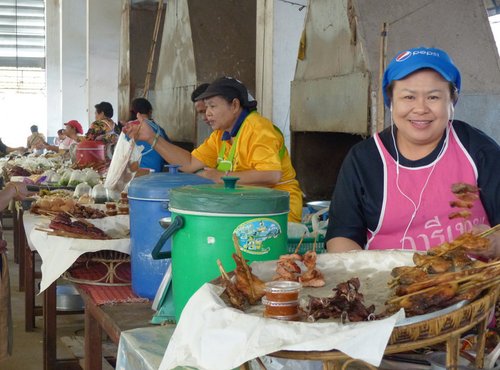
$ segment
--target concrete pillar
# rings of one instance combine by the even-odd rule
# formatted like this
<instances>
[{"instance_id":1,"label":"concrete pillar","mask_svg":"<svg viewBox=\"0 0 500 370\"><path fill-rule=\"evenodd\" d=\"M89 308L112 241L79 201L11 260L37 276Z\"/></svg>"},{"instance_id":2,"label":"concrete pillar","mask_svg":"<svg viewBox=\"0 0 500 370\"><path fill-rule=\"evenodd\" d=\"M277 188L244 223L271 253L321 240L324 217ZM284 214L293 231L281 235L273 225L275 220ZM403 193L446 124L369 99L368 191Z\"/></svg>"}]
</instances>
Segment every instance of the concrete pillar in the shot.
<instances>
[{"instance_id":1,"label":"concrete pillar","mask_svg":"<svg viewBox=\"0 0 500 370\"><path fill-rule=\"evenodd\" d=\"M87 70L87 49L86 45L87 41L86 33L87 21L87 11L86 0L73 0L69 1L61 1L61 76L62 98L62 121L66 122L72 119L77 119L82 125L85 132L88 127L88 109L87 80L86 76Z\"/></svg>"},{"instance_id":2,"label":"concrete pillar","mask_svg":"<svg viewBox=\"0 0 500 370\"><path fill-rule=\"evenodd\" d=\"M87 25L88 43L88 59L87 63L88 89L88 114L87 121L90 122L94 121L94 105L102 101L106 101L112 104L115 112L114 117L116 122L118 115L118 81L119 59L120 35L121 14L122 2L118 1L87 0L88 21Z\"/></svg>"},{"instance_id":3,"label":"concrete pillar","mask_svg":"<svg viewBox=\"0 0 500 370\"><path fill-rule=\"evenodd\" d=\"M55 137L58 131L63 125L61 105L62 94L61 93L61 73L60 26L60 0L46 0L46 81L47 103L47 137Z\"/></svg>"}]
</instances>

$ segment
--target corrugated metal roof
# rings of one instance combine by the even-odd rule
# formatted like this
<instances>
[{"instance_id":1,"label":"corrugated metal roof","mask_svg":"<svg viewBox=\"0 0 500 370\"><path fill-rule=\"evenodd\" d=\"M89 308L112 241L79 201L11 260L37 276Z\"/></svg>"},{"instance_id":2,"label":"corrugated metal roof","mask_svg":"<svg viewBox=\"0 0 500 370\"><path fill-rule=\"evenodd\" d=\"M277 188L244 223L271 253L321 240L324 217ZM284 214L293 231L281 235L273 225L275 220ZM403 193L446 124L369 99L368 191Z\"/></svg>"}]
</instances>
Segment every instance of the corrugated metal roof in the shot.
<instances>
[{"instance_id":1,"label":"corrugated metal roof","mask_svg":"<svg viewBox=\"0 0 500 370\"><path fill-rule=\"evenodd\" d=\"M0 0L0 67L33 68L45 68L45 5L44 0Z\"/></svg>"}]
</instances>

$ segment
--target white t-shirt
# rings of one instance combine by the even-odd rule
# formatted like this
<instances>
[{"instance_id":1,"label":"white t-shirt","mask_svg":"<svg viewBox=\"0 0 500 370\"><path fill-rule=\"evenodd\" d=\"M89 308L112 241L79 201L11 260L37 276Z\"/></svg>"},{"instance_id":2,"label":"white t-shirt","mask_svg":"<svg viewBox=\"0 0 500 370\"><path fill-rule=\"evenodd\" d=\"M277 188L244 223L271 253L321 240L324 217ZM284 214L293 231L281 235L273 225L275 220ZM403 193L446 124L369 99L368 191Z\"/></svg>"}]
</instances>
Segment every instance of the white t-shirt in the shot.
<instances>
[{"instance_id":1,"label":"white t-shirt","mask_svg":"<svg viewBox=\"0 0 500 370\"><path fill-rule=\"evenodd\" d=\"M76 141L68 137L65 138L65 139L59 142L59 149L62 150L67 150L69 149L71 144L75 143Z\"/></svg>"}]
</instances>

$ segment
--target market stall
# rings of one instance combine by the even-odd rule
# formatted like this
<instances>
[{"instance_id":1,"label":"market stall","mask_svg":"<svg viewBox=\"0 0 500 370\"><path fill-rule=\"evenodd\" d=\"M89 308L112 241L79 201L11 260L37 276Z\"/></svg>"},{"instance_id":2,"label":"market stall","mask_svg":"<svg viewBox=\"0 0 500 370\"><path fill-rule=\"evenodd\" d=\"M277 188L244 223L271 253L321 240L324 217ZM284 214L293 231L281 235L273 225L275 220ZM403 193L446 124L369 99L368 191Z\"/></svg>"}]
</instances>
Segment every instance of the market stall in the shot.
<instances>
[{"instance_id":1,"label":"market stall","mask_svg":"<svg viewBox=\"0 0 500 370\"><path fill-rule=\"evenodd\" d=\"M360 360L372 366L378 366L384 354L396 353L440 343L446 343L448 353L447 362L448 366L457 365L460 335L475 326L479 328L480 347L476 356L477 365L481 366L483 361L485 328L498 295L498 284L482 297L471 302L463 302L429 314L405 318L403 310L385 318L364 322L342 322L336 319L318 322L297 321L287 322L263 317L264 306L260 305L253 306L243 311L230 307L221 296L224 288L219 285L206 284L191 297L169 342L160 369L171 369L178 365L191 366L201 369L230 369L248 361L266 355L291 359L323 361L325 368L334 368L348 359ZM337 254L318 255L318 267L327 278L324 289L328 290L338 282L354 276L360 279L365 302L373 303L380 308L388 298L389 290L386 285L393 267L411 265L413 253L392 251L385 251ZM265 281L270 280L275 270L276 261L252 263L252 271ZM309 288L301 291L301 299L326 293Z\"/></svg>"}]
</instances>

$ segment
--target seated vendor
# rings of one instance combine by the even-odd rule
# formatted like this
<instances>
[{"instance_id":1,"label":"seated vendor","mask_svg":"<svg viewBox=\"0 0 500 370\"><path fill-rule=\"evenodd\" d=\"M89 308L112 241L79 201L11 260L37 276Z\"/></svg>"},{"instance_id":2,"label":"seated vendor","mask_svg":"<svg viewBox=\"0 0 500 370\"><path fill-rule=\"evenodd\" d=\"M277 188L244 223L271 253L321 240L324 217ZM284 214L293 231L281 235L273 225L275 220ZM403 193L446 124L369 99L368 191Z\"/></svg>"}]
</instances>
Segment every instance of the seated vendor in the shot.
<instances>
[{"instance_id":1,"label":"seated vendor","mask_svg":"<svg viewBox=\"0 0 500 370\"><path fill-rule=\"evenodd\" d=\"M391 126L353 147L342 165L332 199L326 238L328 252L339 252L364 249L396 249L425 251L446 241L450 241L480 225L484 228L500 224L500 147L495 141L478 129L464 122L454 119L454 107L457 102L461 86L460 72L446 53L438 49L421 47L400 52L388 65L383 77L383 91L385 104L390 108ZM479 197L464 214L465 218L448 216L458 208L451 208L450 203L456 199L452 191L452 185L457 183L470 184L479 188ZM490 253L499 256L500 232L491 237L493 241Z\"/></svg>"},{"instance_id":2,"label":"seated vendor","mask_svg":"<svg viewBox=\"0 0 500 370\"><path fill-rule=\"evenodd\" d=\"M38 132L38 126L33 124L30 128L31 134L27 139L27 146L28 150L29 150L36 154L42 154L44 149L44 145L46 144L45 136L42 133Z\"/></svg>"},{"instance_id":3,"label":"seated vendor","mask_svg":"<svg viewBox=\"0 0 500 370\"><path fill-rule=\"evenodd\" d=\"M45 143L44 148L51 151L56 152L63 152L69 149L71 144L75 141L65 135L65 130L60 128L57 132L57 136L54 141L54 144L52 145Z\"/></svg>"},{"instance_id":4,"label":"seated vendor","mask_svg":"<svg viewBox=\"0 0 500 370\"><path fill-rule=\"evenodd\" d=\"M152 136L158 135L157 137L168 142L168 138L163 128L156 123L152 118L153 108L150 102L144 98L137 98L132 101L131 117L130 118L129 124L136 123L140 123L136 120L143 122L147 122L147 124L151 130ZM162 155L160 154L155 146L156 142L154 143L148 141L140 138L136 138L136 144L144 147L140 163L140 167L144 169L150 169L157 173L162 172L166 162Z\"/></svg>"},{"instance_id":5,"label":"seated vendor","mask_svg":"<svg viewBox=\"0 0 500 370\"><path fill-rule=\"evenodd\" d=\"M72 141L70 145L76 143L80 142L83 138L83 129L81 124L76 120L71 120L65 123L64 124L65 128L64 132L67 138L71 139Z\"/></svg>"},{"instance_id":6,"label":"seated vendor","mask_svg":"<svg viewBox=\"0 0 500 370\"><path fill-rule=\"evenodd\" d=\"M106 144L116 144L118 137L115 131L115 123L112 118L114 112L111 104L107 102L102 102L95 105L95 121L91 123L90 127L86 134L86 140L101 141Z\"/></svg>"},{"instance_id":7,"label":"seated vendor","mask_svg":"<svg viewBox=\"0 0 500 370\"><path fill-rule=\"evenodd\" d=\"M301 222L302 206L302 195L291 160L285 145L282 133L267 119L256 112L257 101L249 101L247 88L238 80L228 77L222 77L213 82L197 99L206 102L206 116L213 132L198 148L190 152L172 144L154 134L147 126L128 125L125 130L128 134L150 143L168 162L180 165L183 172L194 173L217 182L222 182L221 177L227 175L239 177L239 183L243 185L263 186L290 192L290 206L289 221Z\"/></svg>"}]
</instances>

